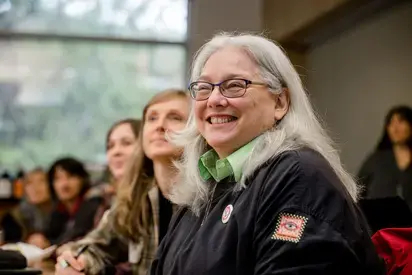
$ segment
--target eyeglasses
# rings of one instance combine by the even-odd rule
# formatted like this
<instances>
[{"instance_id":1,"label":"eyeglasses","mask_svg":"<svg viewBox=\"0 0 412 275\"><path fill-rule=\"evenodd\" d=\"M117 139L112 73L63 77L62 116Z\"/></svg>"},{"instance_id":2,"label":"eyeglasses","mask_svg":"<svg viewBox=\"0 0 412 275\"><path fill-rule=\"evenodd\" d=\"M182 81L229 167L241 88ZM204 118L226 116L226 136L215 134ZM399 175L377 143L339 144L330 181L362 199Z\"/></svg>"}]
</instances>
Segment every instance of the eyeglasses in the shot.
<instances>
[{"instance_id":1,"label":"eyeglasses","mask_svg":"<svg viewBox=\"0 0 412 275\"><path fill-rule=\"evenodd\" d=\"M202 101L208 99L216 86L218 87L221 94L227 98L233 98L242 97L246 92L247 88L251 85L258 85L269 86L266 84L261 82L257 82L245 79L229 79L216 84L204 81L196 81L191 83L188 88L190 92L192 98L197 101Z\"/></svg>"}]
</instances>

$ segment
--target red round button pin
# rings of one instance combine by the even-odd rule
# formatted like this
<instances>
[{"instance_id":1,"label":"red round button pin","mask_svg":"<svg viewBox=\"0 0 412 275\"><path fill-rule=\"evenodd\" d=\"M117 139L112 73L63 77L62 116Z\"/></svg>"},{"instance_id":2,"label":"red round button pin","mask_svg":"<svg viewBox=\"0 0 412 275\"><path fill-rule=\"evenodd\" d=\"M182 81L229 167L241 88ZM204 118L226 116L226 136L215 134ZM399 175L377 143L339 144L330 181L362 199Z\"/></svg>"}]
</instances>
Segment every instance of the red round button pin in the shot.
<instances>
[{"instance_id":1,"label":"red round button pin","mask_svg":"<svg viewBox=\"0 0 412 275\"><path fill-rule=\"evenodd\" d=\"M223 212L222 217L222 222L225 224L229 221L231 214L233 210L233 205L229 204L230 205L227 205Z\"/></svg>"}]
</instances>

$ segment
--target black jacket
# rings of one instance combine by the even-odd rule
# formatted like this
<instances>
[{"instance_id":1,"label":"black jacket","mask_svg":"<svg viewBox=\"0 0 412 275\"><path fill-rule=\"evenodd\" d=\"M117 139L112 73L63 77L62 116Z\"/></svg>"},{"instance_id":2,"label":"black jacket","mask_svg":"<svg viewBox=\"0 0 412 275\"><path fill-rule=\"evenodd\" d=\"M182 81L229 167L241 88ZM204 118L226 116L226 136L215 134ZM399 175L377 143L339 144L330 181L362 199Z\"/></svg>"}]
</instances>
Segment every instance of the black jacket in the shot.
<instances>
[{"instance_id":1,"label":"black jacket","mask_svg":"<svg viewBox=\"0 0 412 275\"><path fill-rule=\"evenodd\" d=\"M84 236L93 229L94 225L94 218L97 211L99 207L103 202L103 198L99 197L94 197L82 201L76 213L71 218L67 212L63 212L55 209L51 215L50 224L48 228L45 233L48 240L53 244L61 245L67 242L72 241Z\"/></svg>"},{"instance_id":2,"label":"black jacket","mask_svg":"<svg viewBox=\"0 0 412 275\"><path fill-rule=\"evenodd\" d=\"M410 165L403 170L399 169L393 150L382 150L374 152L364 163L359 172L358 177L364 186L364 196L369 199L382 198L401 196L407 203L410 209L412 210L412 165Z\"/></svg>"},{"instance_id":3,"label":"black jacket","mask_svg":"<svg viewBox=\"0 0 412 275\"><path fill-rule=\"evenodd\" d=\"M285 274L311 275L334 274L385 274L383 263L378 257L371 242L367 224L361 212L324 158L314 151L303 149L303 150L286 152L270 160L249 177L246 189L235 193L231 191L234 183L219 183L213 198L209 214L204 220L204 214L197 218L190 210L183 209L176 214L159 249L151 270L151 275L190 275L208 274L212 275L229 274L248 275Z\"/></svg>"}]
</instances>

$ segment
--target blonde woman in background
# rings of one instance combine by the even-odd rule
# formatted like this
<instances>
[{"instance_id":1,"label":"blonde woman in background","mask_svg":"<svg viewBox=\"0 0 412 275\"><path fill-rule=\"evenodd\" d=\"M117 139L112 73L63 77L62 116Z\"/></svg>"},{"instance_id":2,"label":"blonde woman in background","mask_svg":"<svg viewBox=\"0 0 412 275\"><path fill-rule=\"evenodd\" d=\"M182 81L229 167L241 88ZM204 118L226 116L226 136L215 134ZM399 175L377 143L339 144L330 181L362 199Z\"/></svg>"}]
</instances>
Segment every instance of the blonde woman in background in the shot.
<instances>
[{"instance_id":1,"label":"blonde woman in background","mask_svg":"<svg viewBox=\"0 0 412 275\"><path fill-rule=\"evenodd\" d=\"M182 130L185 126L189 112L189 96L182 90L168 90L153 97L144 109L143 118L137 149L132 160L132 166L118 190L115 204L105 215L97 228L58 257L56 268L56 274L99 274L103 272L113 273L116 265L127 262L131 269L127 271L122 266L122 271L137 275L147 274L148 269L154 257L158 245L165 234L174 208L167 200L169 190L176 173L172 162L180 158L182 150L170 144L166 139L166 133ZM87 249L76 259L74 256L77 250L87 245Z\"/></svg>"}]
</instances>

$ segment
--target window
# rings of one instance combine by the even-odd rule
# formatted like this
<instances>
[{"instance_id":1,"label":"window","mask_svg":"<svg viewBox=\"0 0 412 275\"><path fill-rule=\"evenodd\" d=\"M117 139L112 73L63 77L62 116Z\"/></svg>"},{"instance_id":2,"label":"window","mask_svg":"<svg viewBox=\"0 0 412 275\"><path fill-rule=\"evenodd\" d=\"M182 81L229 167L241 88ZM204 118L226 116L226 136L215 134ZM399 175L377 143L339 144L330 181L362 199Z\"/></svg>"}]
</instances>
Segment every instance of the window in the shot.
<instances>
[{"instance_id":1,"label":"window","mask_svg":"<svg viewBox=\"0 0 412 275\"><path fill-rule=\"evenodd\" d=\"M125 38L184 42L186 38L187 20L187 1L181 0L0 0L0 25L2 29L14 32L44 33L109 37L121 37Z\"/></svg>"},{"instance_id":2,"label":"window","mask_svg":"<svg viewBox=\"0 0 412 275\"><path fill-rule=\"evenodd\" d=\"M102 164L106 161L104 147L106 131L114 121L127 117L140 117L144 104L157 92L167 88L183 88L185 84L186 56L186 26L187 2L182 0L92 0L10 0L0 0L0 167L15 170L21 167L28 169L38 165L47 166L59 156L72 155L92 164ZM169 13L173 13L176 22L170 23Z\"/></svg>"}]
</instances>

